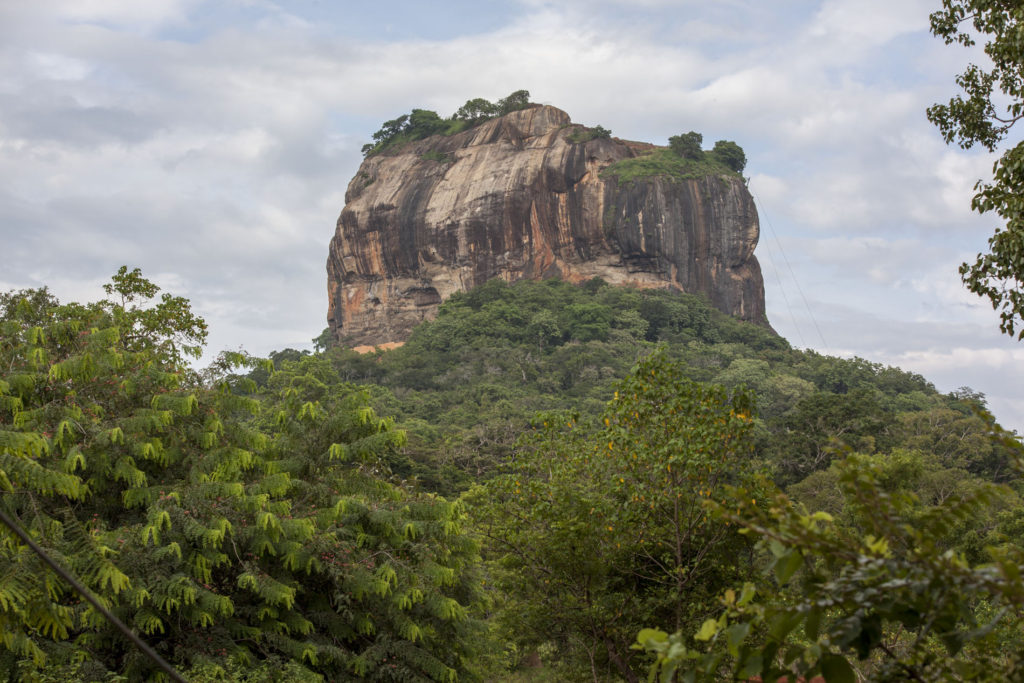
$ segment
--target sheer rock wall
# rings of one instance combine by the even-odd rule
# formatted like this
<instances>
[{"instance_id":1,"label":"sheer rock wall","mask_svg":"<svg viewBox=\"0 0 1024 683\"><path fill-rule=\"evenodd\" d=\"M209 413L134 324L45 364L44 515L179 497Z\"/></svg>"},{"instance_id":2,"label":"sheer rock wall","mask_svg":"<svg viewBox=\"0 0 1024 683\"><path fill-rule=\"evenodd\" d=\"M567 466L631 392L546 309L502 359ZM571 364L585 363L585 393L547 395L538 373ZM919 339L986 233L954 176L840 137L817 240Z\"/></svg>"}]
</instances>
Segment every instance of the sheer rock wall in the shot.
<instances>
[{"instance_id":1,"label":"sheer rock wall","mask_svg":"<svg viewBox=\"0 0 1024 683\"><path fill-rule=\"evenodd\" d=\"M718 309L742 319L767 325L762 274L753 252L759 236L758 216L751 196L739 176L712 176L682 180L658 176L621 184L614 176L601 178L601 171L616 161L632 157L653 146L604 137L574 144L569 137L580 131L565 112L551 106L531 106L450 137L436 136L366 159L349 185L328 258L329 325L335 337L351 345L404 341L415 324L434 316L440 302L455 292L468 290L497 276L509 281L555 277L578 282L598 276L612 284L669 288L705 295Z\"/></svg>"}]
</instances>

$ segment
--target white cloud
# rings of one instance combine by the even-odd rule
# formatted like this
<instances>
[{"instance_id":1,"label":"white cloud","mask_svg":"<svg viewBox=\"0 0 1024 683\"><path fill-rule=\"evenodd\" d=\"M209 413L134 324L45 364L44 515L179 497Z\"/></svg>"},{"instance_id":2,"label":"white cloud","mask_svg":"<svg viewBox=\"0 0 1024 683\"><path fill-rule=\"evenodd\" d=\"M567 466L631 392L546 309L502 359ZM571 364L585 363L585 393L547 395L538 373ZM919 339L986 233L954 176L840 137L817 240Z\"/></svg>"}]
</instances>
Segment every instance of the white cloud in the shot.
<instances>
[{"instance_id":1,"label":"white cloud","mask_svg":"<svg viewBox=\"0 0 1024 683\"><path fill-rule=\"evenodd\" d=\"M865 50L882 46L898 36L927 28L929 12L934 10L934 4L926 0L902 0L898 3L887 0L825 0L808 26L807 35L830 43L849 54L850 48L855 48L859 54ZM852 60L861 55L849 55Z\"/></svg>"},{"instance_id":2,"label":"white cloud","mask_svg":"<svg viewBox=\"0 0 1024 683\"><path fill-rule=\"evenodd\" d=\"M897 355L900 364L926 374L940 372L950 367L974 366L993 370L1014 369L1024 362L1024 349L986 348L971 348L960 347L952 349L938 351L934 350L911 350Z\"/></svg>"},{"instance_id":3,"label":"white cloud","mask_svg":"<svg viewBox=\"0 0 1024 683\"><path fill-rule=\"evenodd\" d=\"M136 0L49 0L48 5L63 21L105 24L128 30L147 31L169 23L179 23L185 21L189 11L201 4L201 0L147 0L143 3Z\"/></svg>"},{"instance_id":4,"label":"white cloud","mask_svg":"<svg viewBox=\"0 0 1024 683\"><path fill-rule=\"evenodd\" d=\"M40 78L59 81L81 81L93 71L92 66L85 61L54 53L30 52L26 56L26 60L32 72Z\"/></svg>"},{"instance_id":5,"label":"white cloud","mask_svg":"<svg viewBox=\"0 0 1024 683\"><path fill-rule=\"evenodd\" d=\"M770 203L783 202L789 195L790 189L785 179L780 177L764 173L754 173L749 180L749 187L752 193L758 201L763 200Z\"/></svg>"},{"instance_id":6,"label":"white cloud","mask_svg":"<svg viewBox=\"0 0 1024 683\"><path fill-rule=\"evenodd\" d=\"M989 173L990 158L948 148L924 118L924 107L952 92L956 58L926 31L930 1L828 0L801 7L755 2L700 3L692 1L524 2L522 12L494 30L447 39L389 41L384 34L345 36L345 19L360 8L336 9L328 22L308 20L301 4L248 3L239 21L209 22L207 14L241 6L184 0L53 0L0 5L0 239L14 257L3 277L14 286L51 282L62 296L89 295L122 263L140 266L191 298L212 323L214 347L245 345L257 352L308 342L325 325L325 255L348 181L359 163L358 149L380 122L420 105L448 115L471 96L496 98L523 87L585 123L602 124L621 136L660 142L686 129L703 131L707 142L732 138L747 150L752 187L780 239L777 244L764 229L761 244L772 322L787 335L798 324L809 343L816 344L815 320L830 343L871 359L922 364L931 352L952 354L930 367L969 374L987 364L950 350L1003 348L990 310L960 287L955 270L959 261L983 247L993 222L969 211L972 184ZM1014 406L1010 364L965 382ZM813 299L805 308L792 276ZM1011 418L1024 426L1024 411Z\"/></svg>"}]
</instances>

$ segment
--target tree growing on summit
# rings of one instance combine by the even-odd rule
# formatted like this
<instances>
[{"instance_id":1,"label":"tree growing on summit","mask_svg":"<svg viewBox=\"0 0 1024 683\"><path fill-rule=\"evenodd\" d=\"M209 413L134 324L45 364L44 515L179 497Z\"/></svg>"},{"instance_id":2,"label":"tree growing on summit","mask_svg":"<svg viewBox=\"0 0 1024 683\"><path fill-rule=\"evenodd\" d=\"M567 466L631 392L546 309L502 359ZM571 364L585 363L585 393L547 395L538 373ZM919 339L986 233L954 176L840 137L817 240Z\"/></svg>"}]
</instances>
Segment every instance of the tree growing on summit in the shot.
<instances>
[{"instance_id":1,"label":"tree growing on summit","mask_svg":"<svg viewBox=\"0 0 1024 683\"><path fill-rule=\"evenodd\" d=\"M374 142L363 145L362 150L363 155L368 157L392 146L423 139L435 135L450 135L495 117L526 108L529 104L529 92L525 90L518 90L494 103L482 98L476 98L469 100L448 119L441 118L435 111L423 109L414 109L409 113L384 123L372 136Z\"/></svg>"},{"instance_id":2,"label":"tree growing on summit","mask_svg":"<svg viewBox=\"0 0 1024 683\"><path fill-rule=\"evenodd\" d=\"M409 119L409 115L405 114L394 119L384 122L379 130L374 133L372 137L375 142L382 142L390 139L396 136L404 130Z\"/></svg>"},{"instance_id":3,"label":"tree growing on summit","mask_svg":"<svg viewBox=\"0 0 1024 683\"><path fill-rule=\"evenodd\" d=\"M420 109L413 109L409 116L408 122L403 132L414 139L421 139L434 135L443 133L448 127L448 123L435 112L430 110Z\"/></svg>"},{"instance_id":4,"label":"tree growing on summit","mask_svg":"<svg viewBox=\"0 0 1024 683\"><path fill-rule=\"evenodd\" d=\"M742 148L733 141L720 140L715 143L712 153L716 158L737 173L742 173L747 162L744 152Z\"/></svg>"},{"instance_id":5,"label":"tree growing on summit","mask_svg":"<svg viewBox=\"0 0 1024 683\"><path fill-rule=\"evenodd\" d=\"M526 108L529 104L530 93L526 90L517 90L510 94L504 98L499 99L497 103L498 115L503 115Z\"/></svg>"},{"instance_id":6,"label":"tree growing on summit","mask_svg":"<svg viewBox=\"0 0 1024 683\"><path fill-rule=\"evenodd\" d=\"M454 118L474 124L493 117L498 113L498 107L493 103L483 98L475 98L468 101L456 111Z\"/></svg>"},{"instance_id":7,"label":"tree growing on summit","mask_svg":"<svg viewBox=\"0 0 1024 683\"><path fill-rule=\"evenodd\" d=\"M673 136L669 138L669 146L675 153L684 158L691 159L701 159L704 153L701 147L703 136L699 133L692 131L684 134Z\"/></svg>"}]
</instances>

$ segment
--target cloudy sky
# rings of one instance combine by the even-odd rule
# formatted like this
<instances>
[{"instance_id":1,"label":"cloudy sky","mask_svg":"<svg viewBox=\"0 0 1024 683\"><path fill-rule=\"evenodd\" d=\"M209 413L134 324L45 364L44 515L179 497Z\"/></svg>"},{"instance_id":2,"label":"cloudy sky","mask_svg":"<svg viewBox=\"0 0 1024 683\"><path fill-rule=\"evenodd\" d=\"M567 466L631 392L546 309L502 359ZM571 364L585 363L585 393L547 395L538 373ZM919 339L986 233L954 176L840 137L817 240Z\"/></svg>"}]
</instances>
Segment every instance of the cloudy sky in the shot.
<instances>
[{"instance_id":1,"label":"cloudy sky","mask_svg":"<svg viewBox=\"0 0 1024 683\"><path fill-rule=\"evenodd\" d=\"M91 300L121 264L137 267L167 290L188 297L211 325L211 352L238 347L260 354L286 347L307 348L326 323L326 254L346 188L361 159L359 149L382 122L420 106L447 115L471 97L497 98L527 88L533 101L559 106L580 123L609 127L615 136L664 144L670 135L696 129L706 140L732 139L744 147L763 230L757 254L764 268L769 320L792 344L838 355L855 355L922 373L945 392L965 385L984 393L1003 424L1024 432L1023 346L998 333L996 313L961 287L956 266L983 249L996 223L969 210L973 184L990 173L992 157L947 147L923 114L927 106L954 94L954 78L973 54L930 37L926 19L939 0L488 0L356 2L319 0L11 0L0 5L0 289L48 285L61 299Z\"/></svg>"}]
</instances>

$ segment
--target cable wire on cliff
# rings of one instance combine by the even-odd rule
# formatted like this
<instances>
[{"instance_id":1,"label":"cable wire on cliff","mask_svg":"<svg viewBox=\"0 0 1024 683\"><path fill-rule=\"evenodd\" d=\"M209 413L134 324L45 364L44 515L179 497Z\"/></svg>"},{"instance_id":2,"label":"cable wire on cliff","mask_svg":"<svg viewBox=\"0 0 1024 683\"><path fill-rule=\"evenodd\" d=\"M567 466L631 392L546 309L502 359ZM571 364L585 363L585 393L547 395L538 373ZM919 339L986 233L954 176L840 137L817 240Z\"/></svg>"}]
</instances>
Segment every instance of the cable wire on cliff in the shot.
<instances>
[{"instance_id":1,"label":"cable wire on cliff","mask_svg":"<svg viewBox=\"0 0 1024 683\"><path fill-rule=\"evenodd\" d=\"M821 341L823 349L831 356L831 352L816 318L811 309L779 238L760 198L751 190L751 195L755 200L759 213L763 218L780 253L801 298L808 315ZM778 269L773 262L772 266L779 284L780 290L802 345L806 346L788 298L778 273ZM769 260L772 257L769 251Z\"/></svg>"}]
</instances>

